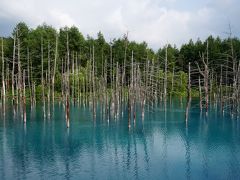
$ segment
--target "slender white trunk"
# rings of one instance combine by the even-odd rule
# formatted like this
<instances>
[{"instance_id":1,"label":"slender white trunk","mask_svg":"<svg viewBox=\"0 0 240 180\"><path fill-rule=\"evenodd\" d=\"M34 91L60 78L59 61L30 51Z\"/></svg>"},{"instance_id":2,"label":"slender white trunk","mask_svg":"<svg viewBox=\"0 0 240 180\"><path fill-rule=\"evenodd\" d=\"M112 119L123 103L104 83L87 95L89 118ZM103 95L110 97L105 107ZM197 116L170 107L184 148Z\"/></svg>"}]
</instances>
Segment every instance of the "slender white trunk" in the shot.
<instances>
[{"instance_id":1,"label":"slender white trunk","mask_svg":"<svg viewBox=\"0 0 240 180\"><path fill-rule=\"evenodd\" d=\"M25 124L26 122L26 100L25 85L25 69L23 72L23 120Z\"/></svg>"},{"instance_id":2,"label":"slender white trunk","mask_svg":"<svg viewBox=\"0 0 240 180\"><path fill-rule=\"evenodd\" d=\"M165 64L164 68L165 66L164 75L164 98L166 102L167 94L167 73L168 59L167 55L168 45L166 46L165 55Z\"/></svg>"},{"instance_id":3,"label":"slender white trunk","mask_svg":"<svg viewBox=\"0 0 240 180\"><path fill-rule=\"evenodd\" d=\"M47 72L48 76L47 75L48 79L49 80L45 79L49 82L47 83L48 85L48 91L47 95L48 99L48 117L50 117L50 100L51 86L51 76L50 67L51 63L50 54L50 44L48 41L48 74Z\"/></svg>"},{"instance_id":4,"label":"slender white trunk","mask_svg":"<svg viewBox=\"0 0 240 180\"><path fill-rule=\"evenodd\" d=\"M30 100L31 104L31 109L32 107L32 102L33 104L32 99L32 94L31 87L31 83L30 78L31 80L30 75L30 61L29 48L27 48L27 59L28 63L27 64L28 78L27 77L28 81L29 95Z\"/></svg>"},{"instance_id":5,"label":"slender white trunk","mask_svg":"<svg viewBox=\"0 0 240 180\"><path fill-rule=\"evenodd\" d=\"M69 45L68 32L67 35L67 72L65 77L66 77L65 83L66 85L65 84L66 90L66 125L68 129L70 126L70 107L69 100L70 102L69 95L69 68L70 64L69 49Z\"/></svg>"},{"instance_id":6,"label":"slender white trunk","mask_svg":"<svg viewBox=\"0 0 240 180\"><path fill-rule=\"evenodd\" d=\"M44 117L45 119L45 91L44 82L44 78L43 63L43 40L41 36L41 79L42 93L43 108Z\"/></svg>"},{"instance_id":7,"label":"slender white trunk","mask_svg":"<svg viewBox=\"0 0 240 180\"><path fill-rule=\"evenodd\" d=\"M54 106L55 94L54 95L55 91L54 93L55 90L55 77L57 65L58 51L58 37L56 34L55 52L54 61L54 67L52 79L52 102Z\"/></svg>"},{"instance_id":8,"label":"slender white trunk","mask_svg":"<svg viewBox=\"0 0 240 180\"><path fill-rule=\"evenodd\" d=\"M4 49L3 41L3 37L2 40L2 49L1 47L2 55L2 98L3 102L2 102L4 109L5 112L5 102L6 98L5 95L6 97L5 86L5 82L4 73L5 69L3 68L5 68L4 55L4 51L3 47Z\"/></svg>"}]
</instances>

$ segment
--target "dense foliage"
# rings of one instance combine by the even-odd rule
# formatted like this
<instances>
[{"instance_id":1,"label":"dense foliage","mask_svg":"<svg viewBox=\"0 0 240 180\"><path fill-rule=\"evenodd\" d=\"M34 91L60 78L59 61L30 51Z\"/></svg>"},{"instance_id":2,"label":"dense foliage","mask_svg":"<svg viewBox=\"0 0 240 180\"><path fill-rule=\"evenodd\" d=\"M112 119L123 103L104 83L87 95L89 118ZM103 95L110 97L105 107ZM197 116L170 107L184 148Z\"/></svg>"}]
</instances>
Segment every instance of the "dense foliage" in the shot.
<instances>
[{"instance_id":1,"label":"dense foliage","mask_svg":"<svg viewBox=\"0 0 240 180\"><path fill-rule=\"evenodd\" d=\"M188 63L191 62L194 66L198 60L201 65L200 53L206 52L208 41L208 54L209 68L212 74L220 74L221 69L221 65L228 63L227 66L232 67L227 60L231 58L231 44L234 48L234 57L239 57L240 53L240 40L237 38L232 38L222 39L218 37L209 36L204 42L199 39L195 42L191 40L186 44L184 44L179 48L170 44L162 48L155 52L153 49L149 48L146 42L139 43L134 41L129 41L127 35L125 35L121 38L114 39L110 42L107 42L101 32L97 33L97 38L93 38L89 36L85 37L82 34L76 27L65 27L58 30L49 25L43 24L34 29L29 28L25 23L22 22L17 24L12 33L12 37L3 37L4 53L4 57L7 61L5 63L5 71L8 71L12 69L13 50L14 37L18 37L20 41L20 57L23 69L27 69L28 56L30 59L33 73L33 77L32 77L37 85L41 84L41 43L43 48L43 66L44 71L47 71L48 65L48 57L51 61L51 67L53 66L55 55L55 40L58 36L58 48L56 78L56 90L60 90L60 81L58 78L63 65L62 61L65 61L67 54L66 39L68 33L69 43L70 59L75 59L76 57L81 67L81 72L84 73L87 69L88 61L92 58L93 54L92 52L94 46L94 56L96 68L95 74L100 76L103 72L103 63L107 62L108 66L112 63L116 65L117 61L120 67L124 64L126 58L126 64L130 64L133 51L133 55L134 61L144 65L148 61L152 62L161 69L164 69L165 48L167 47L169 81L173 70L176 71L175 75L179 77L185 73L183 80L185 87L186 83L186 74L188 70ZM129 70L126 66L126 74L129 75ZM177 88L184 91L184 87L179 87ZM193 76L193 78L197 79L199 75ZM231 67L227 70L231 71ZM230 72L228 76L232 76Z\"/></svg>"}]
</instances>

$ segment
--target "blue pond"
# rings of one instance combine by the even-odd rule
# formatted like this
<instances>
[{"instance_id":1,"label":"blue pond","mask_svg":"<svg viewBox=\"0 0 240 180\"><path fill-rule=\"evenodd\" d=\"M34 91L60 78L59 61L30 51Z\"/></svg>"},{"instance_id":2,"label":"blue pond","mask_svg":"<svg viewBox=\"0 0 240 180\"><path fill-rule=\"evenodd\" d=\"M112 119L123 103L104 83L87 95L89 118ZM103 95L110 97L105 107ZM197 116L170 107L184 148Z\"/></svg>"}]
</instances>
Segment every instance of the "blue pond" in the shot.
<instances>
[{"instance_id":1,"label":"blue pond","mask_svg":"<svg viewBox=\"0 0 240 180\"><path fill-rule=\"evenodd\" d=\"M107 118L100 114L100 110L97 111L97 115L95 121L92 117L91 109L87 106L71 106L70 128L66 129L64 110L62 106L56 103L49 117L44 118L41 104L36 105L34 109L27 108L27 123L24 124L19 113L14 116L11 106L7 106L6 110L5 117L1 113L0 120L0 179L102 179L223 179L240 179L240 124L239 120L231 119L227 112L223 114L219 111L217 106L212 105L207 116L204 112L200 112L197 103L193 101L191 106L188 123L185 122L185 101L182 106L178 100L165 106L160 105L147 109L145 114L144 119L137 115L136 124L132 123L130 130L128 127L127 109L119 118Z\"/></svg>"}]
</instances>

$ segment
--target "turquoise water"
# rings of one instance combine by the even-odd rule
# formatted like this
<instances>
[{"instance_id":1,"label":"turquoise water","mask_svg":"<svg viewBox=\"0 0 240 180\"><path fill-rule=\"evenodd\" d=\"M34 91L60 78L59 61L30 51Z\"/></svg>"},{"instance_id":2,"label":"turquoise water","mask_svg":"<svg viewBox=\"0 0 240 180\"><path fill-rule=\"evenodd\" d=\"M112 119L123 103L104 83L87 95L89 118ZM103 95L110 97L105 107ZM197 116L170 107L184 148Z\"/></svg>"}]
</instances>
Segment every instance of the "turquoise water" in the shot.
<instances>
[{"instance_id":1,"label":"turquoise water","mask_svg":"<svg viewBox=\"0 0 240 180\"><path fill-rule=\"evenodd\" d=\"M166 111L160 105L153 108L147 109L143 120L139 115L129 130L128 125L127 112L124 112L122 117L116 119L112 118L109 119L101 116L99 110L95 121L92 117L91 110L86 106L77 107L71 106L71 119L70 128L66 129L64 110L61 105L55 103L54 110L50 117L43 118L42 105L37 105L34 110L27 109L27 125L22 122L20 115L13 116L13 112L11 106L7 107L5 118L1 115L0 120L0 179L240 179L240 124L239 120L231 119L227 113L223 114L219 112L217 106L212 106L207 116L204 112L200 113L196 103L192 104L188 123L185 122L185 109L179 101L168 105Z\"/></svg>"}]
</instances>

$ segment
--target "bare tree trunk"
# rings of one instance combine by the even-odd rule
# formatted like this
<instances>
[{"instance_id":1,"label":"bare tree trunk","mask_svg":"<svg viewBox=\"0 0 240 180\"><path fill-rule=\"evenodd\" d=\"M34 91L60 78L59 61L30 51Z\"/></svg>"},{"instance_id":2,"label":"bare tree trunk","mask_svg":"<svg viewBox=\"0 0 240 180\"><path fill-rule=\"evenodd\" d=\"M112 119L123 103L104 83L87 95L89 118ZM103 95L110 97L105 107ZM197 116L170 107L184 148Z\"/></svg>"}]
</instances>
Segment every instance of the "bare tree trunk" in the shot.
<instances>
[{"instance_id":1,"label":"bare tree trunk","mask_svg":"<svg viewBox=\"0 0 240 180\"><path fill-rule=\"evenodd\" d=\"M15 58L16 44L16 36L14 36L14 42L13 51L13 55L12 70L12 102L14 114L14 116L16 112L14 111L16 110L15 107L15 91L14 93L15 89L14 87L15 85L14 81L15 83Z\"/></svg>"},{"instance_id":2,"label":"bare tree trunk","mask_svg":"<svg viewBox=\"0 0 240 180\"><path fill-rule=\"evenodd\" d=\"M119 75L120 77L119 70L119 66L117 61L116 67L116 71L115 80L116 78L115 83L115 115L117 118L118 114L119 102Z\"/></svg>"},{"instance_id":3,"label":"bare tree trunk","mask_svg":"<svg viewBox=\"0 0 240 180\"><path fill-rule=\"evenodd\" d=\"M131 80L129 94L129 101L128 99L129 103L130 108L129 106L130 113L130 117L129 115L130 119L131 120L133 108L133 95L134 81L134 72L133 57L133 52L132 50L131 63Z\"/></svg>"},{"instance_id":4,"label":"bare tree trunk","mask_svg":"<svg viewBox=\"0 0 240 180\"><path fill-rule=\"evenodd\" d=\"M233 76L232 74L233 79L232 90L231 100L232 102L231 107L233 108L230 108L236 112L231 111L233 116L237 111L238 107L237 107L238 105L237 100L238 102L237 93L237 88L238 90L237 83L237 67L238 69L236 58L235 56L233 43L232 34L231 25L229 25L230 37L229 36L230 40L231 55L232 63L232 68Z\"/></svg>"},{"instance_id":5,"label":"bare tree trunk","mask_svg":"<svg viewBox=\"0 0 240 180\"><path fill-rule=\"evenodd\" d=\"M199 72L203 77L204 79L204 86L205 100L205 104L206 112L208 111L209 101L209 75L208 62L208 58L206 62L205 63L204 54L202 54L201 58L204 65L204 70L202 71L199 66L197 62L197 64Z\"/></svg>"},{"instance_id":6,"label":"bare tree trunk","mask_svg":"<svg viewBox=\"0 0 240 180\"><path fill-rule=\"evenodd\" d=\"M36 103L36 89L35 82L32 82L33 85L32 85L33 99L33 104L35 107Z\"/></svg>"},{"instance_id":7,"label":"bare tree trunk","mask_svg":"<svg viewBox=\"0 0 240 180\"><path fill-rule=\"evenodd\" d=\"M33 105L34 107L36 104L36 93L35 82L33 80L33 74L32 69L33 69L32 65L32 61L30 63L31 65L30 66L31 70L30 68L31 74L30 75L31 79L32 89L32 95L33 101L32 99Z\"/></svg>"},{"instance_id":8,"label":"bare tree trunk","mask_svg":"<svg viewBox=\"0 0 240 180\"><path fill-rule=\"evenodd\" d=\"M74 60L75 62L74 51L72 54L72 89L71 87L72 91L72 97L74 104L75 107L75 73Z\"/></svg>"},{"instance_id":9,"label":"bare tree trunk","mask_svg":"<svg viewBox=\"0 0 240 180\"><path fill-rule=\"evenodd\" d=\"M180 73L180 85L182 88L183 82L182 73L181 75ZM182 99L183 100L182 95L181 94L180 97L180 103L182 108L183 103Z\"/></svg>"},{"instance_id":10,"label":"bare tree trunk","mask_svg":"<svg viewBox=\"0 0 240 180\"><path fill-rule=\"evenodd\" d=\"M188 72L189 70L188 75L188 99L191 100L191 64L189 61L189 68Z\"/></svg>"},{"instance_id":11,"label":"bare tree trunk","mask_svg":"<svg viewBox=\"0 0 240 180\"><path fill-rule=\"evenodd\" d=\"M46 81L48 81L47 85L48 83L48 91L47 95L48 101L48 119L50 116L50 100L51 86L51 77L50 66L51 62L50 57L50 44L48 41L48 71L47 75L48 75L46 79Z\"/></svg>"},{"instance_id":12,"label":"bare tree trunk","mask_svg":"<svg viewBox=\"0 0 240 180\"><path fill-rule=\"evenodd\" d=\"M131 117L132 111L131 113L132 109L131 104L131 98L130 100L131 96L130 98L131 94L131 91L129 86L128 89L128 128L131 128Z\"/></svg>"},{"instance_id":13,"label":"bare tree trunk","mask_svg":"<svg viewBox=\"0 0 240 180\"><path fill-rule=\"evenodd\" d=\"M211 70L210 79L210 95L209 93L210 104L212 101L212 97L214 101L213 85L214 81L213 76L213 69Z\"/></svg>"},{"instance_id":14,"label":"bare tree trunk","mask_svg":"<svg viewBox=\"0 0 240 180\"><path fill-rule=\"evenodd\" d=\"M28 81L29 95L31 106L32 109L32 103L33 105L32 99L33 101L31 88L30 73L30 61L29 48L27 48L27 58L28 64L27 64L28 78L27 77Z\"/></svg>"},{"instance_id":15,"label":"bare tree trunk","mask_svg":"<svg viewBox=\"0 0 240 180\"><path fill-rule=\"evenodd\" d=\"M1 39L2 41L2 45L1 43L2 47L1 49L2 53L1 52L2 56L2 101L3 109L3 113L5 113L5 105L6 97L5 86L5 82L4 73L5 69L3 68L5 68L4 57L4 51L3 38Z\"/></svg>"},{"instance_id":16,"label":"bare tree trunk","mask_svg":"<svg viewBox=\"0 0 240 180\"><path fill-rule=\"evenodd\" d=\"M9 92L9 65L10 64L6 63L6 69L5 82L5 92Z\"/></svg>"},{"instance_id":17,"label":"bare tree trunk","mask_svg":"<svg viewBox=\"0 0 240 180\"><path fill-rule=\"evenodd\" d=\"M204 84L205 88L206 100L206 109L208 112L209 100L209 86L208 88L209 84L209 76L208 61L209 57L208 53L209 55L208 50L208 40L207 43L207 58L206 62L207 60L206 64L203 57L203 60L205 68L205 73L204 71L205 77L204 75L205 79L204 77L205 81L204 82L205 86Z\"/></svg>"},{"instance_id":18,"label":"bare tree trunk","mask_svg":"<svg viewBox=\"0 0 240 180\"><path fill-rule=\"evenodd\" d=\"M22 75L21 66L20 51L20 40L18 35L18 31L17 30L18 44L18 88L19 92L20 106L21 116L23 116L23 110L22 108L23 104L23 100L22 102L23 98L23 94L22 87L23 89L22 84Z\"/></svg>"},{"instance_id":19,"label":"bare tree trunk","mask_svg":"<svg viewBox=\"0 0 240 180\"><path fill-rule=\"evenodd\" d=\"M122 97L121 100L121 109L122 107L123 100L122 98L124 98L124 89L126 85L126 66L127 56L128 40L128 34L127 32L125 39L125 43L124 56L124 60L122 74L122 78L121 82L122 86L121 91L121 97Z\"/></svg>"},{"instance_id":20,"label":"bare tree trunk","mask_svg":"<svg viewBox=\"0 0 240 180\"><path fill-rule=\"evenodd\" d=\"M104 68L104 93L105 99L104 97L105 101L105 114L108 118L109 117L108 114L108 97L107 82L107 59L105 59Z\"/></svg>"},{"instance_id":21,"label":"bare tree trunk","mask_svg":"<svg viewBox=\"0 0 240 180\"><path fill-rule=\"evenodd\" d=\"M199 96L200 106L201 111L202 109L202 95L201 86L200 75L199 77L199 81L198 79L199 87Z\"/></svg>"},{"instance_id":22,"label":"bare tree trunk","mask_svg":"<svg viewBox=\"0 0 240 180\"><path fill-rule=\"evenodd\" d=\"M58 51L58 37L56 33L55 51L54 62L54 67L52 79L52 103L54 108L55 93L54 90L55 92L55 77L57 65Z\"/></svg>"},{"instance_id":23,"label":"bare tree trunk","mask_svg":"<svg viewBox=\"0 0 240 180\"><path fill-rule=\"evenodd\" d=\"M78 60L78 56L76 52L75 64L76 74L76 89L75 93L76 93L77 102L79 105L80 97L80 93L79 78L79 69L77 68L79 68L77 60Z\"/></svg>"},{"instance_id":24,"label":"bare tree trunk","mask_svg":"<svg viewBox=\"0 0 240 180\"><path fill-rule=\"evenodd\" d=\"M186 122L188 122L189 116L189 112L191 101L191 65L189 61L188 70L188 92L187 90L188 94L188 97L186 109L186 113L185 116Z\"/></svg>"},{"instance_id":25,"label":"bare tree trunk","mask_svg":"<svg viewBox=\"0 0 240 180\"><path fill-rule=\"evenodd\" d=\"M44 78L43 63L43 40L41 36L41 69L42 67L41 72L41 79L42 93L43 107L44 119L45 117L45 91L44 82Z\"/></svg>"},{"instance_id":26,"label":"bare tree trunk","mask_svg":"<svg viewBox=\"0 0 240 180\"><path fill-rule=\"evenodd\" d=\"M23 72L23 120L25 124L26 122L26 100L25 85L25 69Z\"/></svg>"},{"instance_id":27,"label":"bare tree trunk","mask_svg":"<svg viewBox=\"0 0 240 180\"><path fill-rule=\"evenodd\" d=\"M172 77L172 81L171 94L171 98L174 90L174 76L175 70L175 66L173 66Z\"/></svg>"},{"instance_id":28,"label":"bare tree trunk","mask_svg":"<svg viewBox=\"0 0 240 180\"><path fill-rule=\"evenodd\" d=\"M96 93L95 84L95 58L94 51L94 47L93 45L93 49L92 62L92 86L93 90L92 88L93 92L93 111L94 119L96 116L96 111L95 96L95 91Z\"/></svg>"},{"instance_id":29,"label":"bare tree trunk","mask_svg":"<svg viewBox=\"0 0 240 180\"><path fill-rule=\"evenodd\" d=\"M66 86L65 84L66 90L66 125L68 129L70 126L70 107L69 100L70 102L69 95L70 92L69 87L69 68L70 64L69 51L69 45L68 32L67 35L67 73L65 82Z\"/></svg>"},{"instance_id":30,"label":"bare tree trunk","mask_svg":"<svg viewBox=\"0 0 240 180\"><path fill-rule=\"evenodd\" d=\"M221 109L223 112L223 90L222 86L223 80L222 70L222 66L221 64L221 68L220 81L220 99Z\"/></svg>"},{"instance_id":31,"label":"bare tree trunk","mask_svg":"<svg viewBox=\"0 0 240 180\"><path fill-rule=\"evenodd\" d=\"M19 101L19 95L18 82L18 76L15 77L16 87L16 105L18 105Z\"/></svg>"},{"instance_id":32,"label":"bare tree trunk","mask_svg":"<svg viewBox=\"0 0 240 180\"><path fill-rule=\"evenodd\" d=\"M165 64L164 68L165 66L164 75L164 99L166 103L167 93L167 70L168 60L167 55L168 45L166 45L165 56Z\"/></svg>"},{"instance_id":33,"label":"bare tree trunk","mask_svg":"<svg viewBox=\"0 0 240 180\"><path fill-rule=\"evenodd\" d=\"M64 65L63 58L60 60L62 61L61 68L61 96L62 100L61 98L62 102L64 102L64 98L65 100L64 95L64 82L65 84L64 79Z\"/></svg>"}]
</instances>

